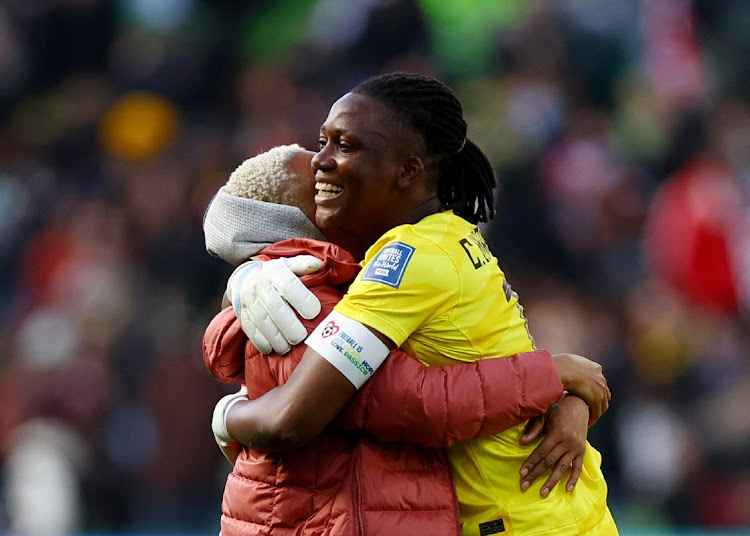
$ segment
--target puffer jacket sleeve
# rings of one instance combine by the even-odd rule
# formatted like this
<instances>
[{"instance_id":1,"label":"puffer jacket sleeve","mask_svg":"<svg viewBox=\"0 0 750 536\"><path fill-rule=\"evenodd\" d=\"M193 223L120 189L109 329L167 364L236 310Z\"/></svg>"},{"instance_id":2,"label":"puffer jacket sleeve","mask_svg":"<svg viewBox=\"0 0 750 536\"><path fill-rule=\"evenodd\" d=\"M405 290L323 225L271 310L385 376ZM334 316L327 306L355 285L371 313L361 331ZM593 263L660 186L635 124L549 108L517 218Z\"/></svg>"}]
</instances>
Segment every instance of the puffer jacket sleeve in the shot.
<instances>
[{"instance_id":1,"label":"puffer jacket sleeve","mask_svg":"<svg viewBox=\"0 0 750 536\"><path fill-rule=\"evenodd\" d=\"M204 332L203 341L203 354L204 362L208 370L215 379L223 383L230 383L244 380L245 354L245 346L248 340L240 324L236 317L232 307L227 307L214 316Z\"/></svg>"},{"instance_id":2,"label":"puffer jacket sleeve","mask_svg":"<svg viewBox=\"0 0 750 536\"><path fill-rule=\"evenodd\" d=\"M455 442L495 434L542 413L562 396L563 388L551 357L545 349L498 359L486 359L471 363L438 367L426 367L399 349L393 351L376 373L360 390L333 425L348 429L365 431L381 440L414 443L429 447L445 447ZM248 341L232 310L229 306L214 317L205 331L203 342L204 363L215 379L227 383L245 380L245 346ZM293 353L277 362L276 383L284 383L298 361L304 348L294 348ZM334 298L320 294L325 314L335 302ZM315 326L314 322L304 321L309 331ZM269 384L257 380L250 382L255 392L257 383ZM268 389L264 388L253 394L255 399Z\"/></svg>"},{"instance_id":3,"label":"puffer jacket sleeve","mask_svg":"<svg viewBox=\"0 0 750 536\"><path fill-rule=\"evenodd\" d=\"M394 350L372 379L362 387L346 410L338 419L337 425L347 428L364 430L381 440L416 443L428 447L445 447L459 441L488 436L502 431L543 413L563 395L563 388L550 354L545 349L519 354L505 358L480 360L472 363L439 367L426 367L400 350Z\"/></svg>"}]
</instances>

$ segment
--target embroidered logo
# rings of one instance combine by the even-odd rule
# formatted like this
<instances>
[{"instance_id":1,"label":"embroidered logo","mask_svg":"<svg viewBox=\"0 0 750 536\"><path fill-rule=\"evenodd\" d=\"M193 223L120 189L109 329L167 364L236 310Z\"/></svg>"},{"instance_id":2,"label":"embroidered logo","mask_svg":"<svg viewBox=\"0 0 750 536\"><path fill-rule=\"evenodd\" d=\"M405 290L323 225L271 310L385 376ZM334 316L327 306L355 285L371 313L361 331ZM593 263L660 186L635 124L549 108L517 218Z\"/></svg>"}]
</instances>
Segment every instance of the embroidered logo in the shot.
<instances>
[{"instance_id":1,"label":"embroidered logo","mask_svg":"<svg viewBox=\"0 0 750 536\"><path fill-rule=\"evenodd\" d=\"M384 247L370 262L365 269L362 277L362 281L378 282L395 288L399 287L407 266L416 248L400 242L395 242Z\"/></svg>"}]
</instances>

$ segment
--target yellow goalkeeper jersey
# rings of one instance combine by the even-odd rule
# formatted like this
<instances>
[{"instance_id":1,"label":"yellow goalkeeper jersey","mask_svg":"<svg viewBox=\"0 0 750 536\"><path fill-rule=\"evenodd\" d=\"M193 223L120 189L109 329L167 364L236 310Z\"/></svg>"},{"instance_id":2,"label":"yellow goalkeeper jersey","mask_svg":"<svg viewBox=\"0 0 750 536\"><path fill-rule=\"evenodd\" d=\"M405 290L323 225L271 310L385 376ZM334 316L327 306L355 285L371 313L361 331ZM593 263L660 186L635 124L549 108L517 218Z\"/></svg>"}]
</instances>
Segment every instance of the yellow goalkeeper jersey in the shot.
<instances>
[{"instance_id":1,"label":"yellow goalkeeper jersey","mask_svg":"<svg viewBox=\"0 0 750 536\"><path fill-rule=\"evenodd\" d=\"M386 233L367 251L362 270L335 310L380 332L425 365L441 365L509 355L534 349L534 343L517 296L508 283L477 227L447 211L428 216L416 224L399 226ZM533 535L618 534L606 503L607 487L600 468L601 455L587 443L581 477L573 492L566 492L565 477L544 500L538 493L547 476L540 478L525 492L520 491L519 467L537 444L520 445L524 424L489 437L457 443L447 449L455 480L464 535Z\"/></svg>"}]
</instances>

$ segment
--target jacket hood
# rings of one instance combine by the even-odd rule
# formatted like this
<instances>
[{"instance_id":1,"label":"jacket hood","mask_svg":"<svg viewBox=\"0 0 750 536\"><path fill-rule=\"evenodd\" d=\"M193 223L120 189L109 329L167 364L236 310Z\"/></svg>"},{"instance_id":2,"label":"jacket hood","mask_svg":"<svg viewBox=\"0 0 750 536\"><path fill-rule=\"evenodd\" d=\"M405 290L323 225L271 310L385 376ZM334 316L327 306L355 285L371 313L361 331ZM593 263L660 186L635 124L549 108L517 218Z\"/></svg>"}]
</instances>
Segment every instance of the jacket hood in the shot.
<instances>
[{"instance_id":1,"label":"jacket hood","mask_svg":"<svg viewBox=\"0 0 750 536\"><path fill-rule=\"evenodd\" d=\"M325 240L324 236L298 207L260 201L232 195L227 192L226 186L222 186L209 204L204 215L203 226L206 250L212 255L219 257L236 266L240 264L266 247L279 241L297 237Z\"/></svg>"}]
</instances>

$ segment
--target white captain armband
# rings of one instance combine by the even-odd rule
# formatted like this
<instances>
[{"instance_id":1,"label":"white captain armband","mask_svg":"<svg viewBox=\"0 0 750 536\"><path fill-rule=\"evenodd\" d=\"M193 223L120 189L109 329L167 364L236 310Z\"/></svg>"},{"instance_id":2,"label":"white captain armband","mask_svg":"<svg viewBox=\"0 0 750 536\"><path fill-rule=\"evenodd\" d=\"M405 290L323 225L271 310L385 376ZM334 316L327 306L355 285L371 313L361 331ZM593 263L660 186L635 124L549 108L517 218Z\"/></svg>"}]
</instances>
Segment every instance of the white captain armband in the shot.
<instances>
[{"instance_id":1,"label":"white captain armband","mask_svg":"<svg viewBox=\"0 0 750 536\"><path fill-rule=\"evenodd\" d=\"M334 366L338 370L358 389L367 381L383 362L390 352L389 348L368 328L359 322L343 315L334 310L318 325L305 341L308 346L317 352Z\"/></svg>"}]
</instances>

